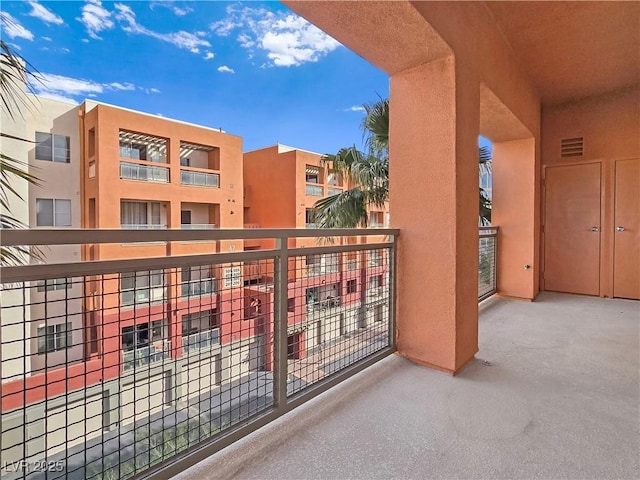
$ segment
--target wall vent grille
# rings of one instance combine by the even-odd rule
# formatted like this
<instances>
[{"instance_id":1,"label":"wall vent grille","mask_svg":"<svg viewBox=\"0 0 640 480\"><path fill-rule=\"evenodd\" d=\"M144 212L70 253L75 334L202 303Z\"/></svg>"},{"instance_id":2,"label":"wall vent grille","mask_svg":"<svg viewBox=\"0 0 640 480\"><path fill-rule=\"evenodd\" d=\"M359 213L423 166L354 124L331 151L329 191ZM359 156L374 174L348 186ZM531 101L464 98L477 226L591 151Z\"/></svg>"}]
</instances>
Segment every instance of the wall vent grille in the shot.
<instances>
[{"instance_id":1,"label":"wall vent grille","mask_svg":"<svg viewBox=\"0 0 640 480\"><path fill-rule=\"evenodd\" d=\"M583 137L577 137L571 138L561 139L561 150L560 154L561 158L572 157L579 157L583 156Z\"/></svg>"}]
</instances>

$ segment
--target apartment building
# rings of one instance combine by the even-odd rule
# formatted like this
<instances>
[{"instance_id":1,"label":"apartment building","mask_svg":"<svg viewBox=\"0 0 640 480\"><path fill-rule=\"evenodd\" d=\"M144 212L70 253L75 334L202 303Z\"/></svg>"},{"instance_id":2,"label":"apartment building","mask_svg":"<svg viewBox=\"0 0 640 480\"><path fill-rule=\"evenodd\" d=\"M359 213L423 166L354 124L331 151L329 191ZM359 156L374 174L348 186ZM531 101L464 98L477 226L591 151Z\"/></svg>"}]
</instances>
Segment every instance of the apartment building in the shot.
<instances>
[{"instance_id":1,"label":"apartment building","mask_svg":"<svg viewBox=\"0 0 640 480\"><path fill-rule=\"evenodd\" d=\"M46 247L28 262L59 265L62 273L71 264L86 261L114 261L113 274L76 278L70 275L17 287L2 285L2 444L19 444L23 425L37 429L43 417L49 419L41 444L28 446L33 455L53 454L74 438L80 443L114 427L146 418L167 404L195 396L261 368L265 362L260 318L247 312L250 301L244 284L242 264L223 264L212 260L163 270L119 271L117 261L124 259L201 255L243 251L243 241L163 242L139 244L113 243ZM80 105L32 97L33 107L22 120L3 117L8 132L34 143L18 142L6 151L28 162L29 171L41 179L38 185L19 184L16 188L25 201L11 199L14 214L29 228L168 229L243 228L242 138L219 131L87 100ZM82 420L69 424L66 419L70 412L79 412Z\"/></svg>"},{"instance_id":2,"label":"apartment building","mask_svg":"<svg viewBox=\"0 0 640 480\"><path fill-rule=\"evenodd\" d=\"M6 145L9 155L28 164L28 171L39 179L38 183L15 182L21 198L10 198L13 216L31 228L81 228L80 195L80 156L77 105L48 99L25 95L24 99L26 107L22 117L3 118L3 130L27 141L3 140L3 154ZM70 361L82 360L82 314L67 314L64 310L81 311L82 286L65 277L45 282L38 282L25 289L6 289L1 292L2 304L12 306L3 312L2 323L3 350L2 383L18 379L22 376L37 373ZM34 257L24 260L33 263L58 263L77 262L81 260L80 247L61 245L32 251ZM53 320L46 323L45 317ZM13 360L23 356L24 360Z\"/></svg>"},{"instance_id":3,"label":"apartment building","mask_svg":"<svg viewBox=\"0 0 640 480\"><path fill-rule=\"evenodd\" d=\"M388 304L382 300L385 287L388 283L388 270L383 251L372 250L368 252L334 253L301 255L291 259L288 271L289 291L289 358L299 360L318 347L366 326L386 315ZM319 199L339 193L350 187L347 180L342 178L320 159L323 155L280 144L243 153L245 186L244 209L245 222L265 228L316 228L312 214L314 205ZM378 209L372 208L369 212L369 227L388 226L388 206ZM289 248L313 248L319 246L316 239L298 238L290 242ZM359 239L352 237L348 239L336 238L329 241L338 244L360 241L372 243L378 240L374 237ZM251 241L244 249L273 248L273 243ZM273 272L260 272L269 279Z\"/></svg>"}]
</instances>

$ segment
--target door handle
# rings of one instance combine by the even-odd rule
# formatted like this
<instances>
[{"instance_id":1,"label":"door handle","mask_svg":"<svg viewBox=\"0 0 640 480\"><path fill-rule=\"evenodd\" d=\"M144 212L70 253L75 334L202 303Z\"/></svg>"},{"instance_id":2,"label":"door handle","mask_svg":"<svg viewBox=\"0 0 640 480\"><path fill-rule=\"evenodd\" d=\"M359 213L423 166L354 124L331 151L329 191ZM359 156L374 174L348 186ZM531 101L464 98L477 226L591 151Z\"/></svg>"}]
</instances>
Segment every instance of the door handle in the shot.
<instances>
[{"instance_id":1,"label":"door handle","mask_svg":"<svg viewBox=\"0 0 640 480\"><path fill-rule=\"evenodd\" d=\"M592 227L591 227L590 231L595 232L599 232L599 227L595 226L594 226Z\"/></svg>"},{"instance_id":2,"label":"door handle","mask_svg":"<svg viewBox=\"0 0 640 480\"><path fill-rule=\"evenodd\" d=\"M617 226L616 229L616 231L621 232L625 231L625 227L623 226Z\"/></svg>"}]
</instances>

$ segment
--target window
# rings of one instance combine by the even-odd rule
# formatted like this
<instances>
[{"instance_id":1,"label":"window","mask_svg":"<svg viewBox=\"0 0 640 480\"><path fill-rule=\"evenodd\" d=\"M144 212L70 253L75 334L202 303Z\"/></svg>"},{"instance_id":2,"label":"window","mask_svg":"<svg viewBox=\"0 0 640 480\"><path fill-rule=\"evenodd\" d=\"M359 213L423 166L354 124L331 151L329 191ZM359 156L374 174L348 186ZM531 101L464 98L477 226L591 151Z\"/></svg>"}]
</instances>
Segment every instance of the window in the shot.
<instances>
[{"instance_id":1,"label":"window","mask_svg":"<svg viewBox=\"0 0 640 480\"><path fill-rule=\"evenodd\" d=\"M347 281L347 294L352 294L357 292L357 281L354 279Z\"/></svg>"},{"instance_id":2,"label":"window","mask_svg":"<svg viewBox=\"0 0 640 480\"><path fill-rule=\"evenodd\" d=\"M35 157L37 160L50 161L61 163L70 163L70 137L66 136L40 132L36 132L36 142Z\"/></svg>"},{"instance_id":3,"label":"window","mask_svg":"<svg viewBox=\"0 0 640 480\"><path fill-rule=\"evenodd\" d=\"M160 202L147 202L121 201L121 224L122 228L159 228L165 226L162 225L161 206Z\"/></svg>"},{"instance_id":4,"label":"window","mask_svg":"<svg viewBox=\"0 0 640 480\"><path fill-rule=\"evenodd\" d=\"M123 350L130 350L135 348L139 348L147 346L152 342L163 339L164 335L163 320L161 320L151 322L151 330L149 330L149 323L144 323L122 328L122 344Z\"/></svg>"},{"instance_id":5,"label":"window","mask_svg":"<svg viewBox=\"0 0 640 480\"><path fill-rule=\"evenodd\" d=\"M37 291L39 292L60 290L64 290L72 287L72 278L57 278L55 279L41 280L37 282Z\"/></svg>"},{"instance_id":6,"label":"window","mask_svg":"<svg viewBox=\"0 0 640 480\"><path fill-rule=\"evenodd\" d=\"M120 157L129 159L149 161L159 163L166 163L165 149L157 145L148 145L140 144L124 141L120 141Z\"/></svg>"},{"instance_id":7,"label":"window","mask_svg":"<svg viewBox=\"0 0 640 480\"><path fill-rule=\"evenodd\" d=\"M369 278L369 289L371 290L375 290L383 285L383 280L381 275L377 276L374 276Z\"/></svg>"},{"instance_id":8,"label":"window","mask_svg":"<svg viewBox=\"0 0 640 480\"><path fill-rule=\"evenodd\" d=\"M315 213L314 209L306 209L305 216L306 229L307 228L315 228Z\"/></svg>"},{"instance_id":9,"label":"window","mask_svg":"<svg viewBox=\"0 0 640 480\"><path fill-rule=\"evenodd\" d=\"M295 298L288 298L288 302L287 309L288 313L294 313L295 311Z\"/></svg>"},{"instance_id":10,"label":"window","mask_svg":"<svg viewBox=\"0 0 640 480\"><path fill-rule=\"evenodd\" d=\"M71 323L63 323L55 325L39 327L37 332L38 340L38 353L45 353L64 349L72 346L72 333L73 329Z\"/></svg>"},{"instance_id":11,"label":"window","mask_svg":"<svg viewBox=\"0 0 640 480\"><path fill-rule=\"evenodd\" d=\"M42 199L36 198L36 226L71 226L71 200L59 199Z\"/></svg>"},{"instance_id":12,"label":"window","mask_svg":"<svg viewBox=\"0 0 640 480\"><path fill-rule=\"evenodd\" d=\"M159 300L164 298L164 278L162 270L149 271L130 273L122 273L120 281L120 286L122 302L123 305L131 305L138 303ZM163 289L160 294L154 295L153 289Z\"/></svg>"},{"instance_id":13,"label":"window","mask_svg":"<svg viewBox=\"0 0 640 480\"><path fill-rule=\"evenodd\" d=\"M183 166L189 167L191 163L190 158L182 158L181 156L180 161L180 165Z\"/></svg>"}]
</instances>

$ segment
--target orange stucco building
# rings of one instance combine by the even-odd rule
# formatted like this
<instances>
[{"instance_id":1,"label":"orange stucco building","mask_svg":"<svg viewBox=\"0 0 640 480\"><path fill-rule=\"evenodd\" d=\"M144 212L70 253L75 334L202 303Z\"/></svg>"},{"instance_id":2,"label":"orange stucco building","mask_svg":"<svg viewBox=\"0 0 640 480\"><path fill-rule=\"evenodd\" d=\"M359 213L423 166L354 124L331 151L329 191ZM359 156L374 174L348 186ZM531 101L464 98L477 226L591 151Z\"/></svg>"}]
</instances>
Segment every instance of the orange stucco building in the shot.
<instances>
[{"instance_id":1,"label":"orange stucco building","mask_svg":"<svg viewBox=\"0 0 640 480\"><path fill-rule=\"evenodd\" d=\"M452 373L461 370L478 351L478 307L474 293L477 276L477 181L476 144L478 133L493 141L493 223L500 228L498 278L498 293L533 301L541 289L615 297L640 298L640 166L640 55L640 5L636 2L328 2L285 1L288 6L390 75L390 191L392 227L402 228L398 257L397 341L399 353L420 363ZM422 315L424 305L429 305L430 316ZM429 205L429 216L423 214L425 205Z\"/></svg>"},{"instance_id":2,"label":"orange stucco building","mask_svg":"<svg viewBox=\"0 0 640 480\"><path fill-rule=\"evenodd\" d=\"M339 193L351 187L348 181L333 172L330 164L322 163L320 154L284 145L276 145L244 153L243 158L245 189L244 208L245 222L263 228L314 228L312 209L319 199ZM367 285L384 284L383 277L388 274L388 262L383 261L384 252L373 251L348 254L300 255L290 259L288 271L289 325L300 326L300 331L290 336L290 341L294 346L294 358L304 358L307 349L321 343L322 334L318 334L318 338L311 339L314 329L301 328L313 319L312 305L340 298L345 323L365 324L367 316L364 295ZM388 205L383 207L369 207L369 227L388 225ZM316 239L295 238L289 241L289 248L311 248L319 246ZM274 248L272 239L249 244L245 241L245 249ZM356 236L349 239L335 238L333 243L356 242ZM359 239L365 243L373 243L381 239L372 236ZM273 278L273 272L265 271L264 275L269 279Z\"/></svg>"}]
</instances>

